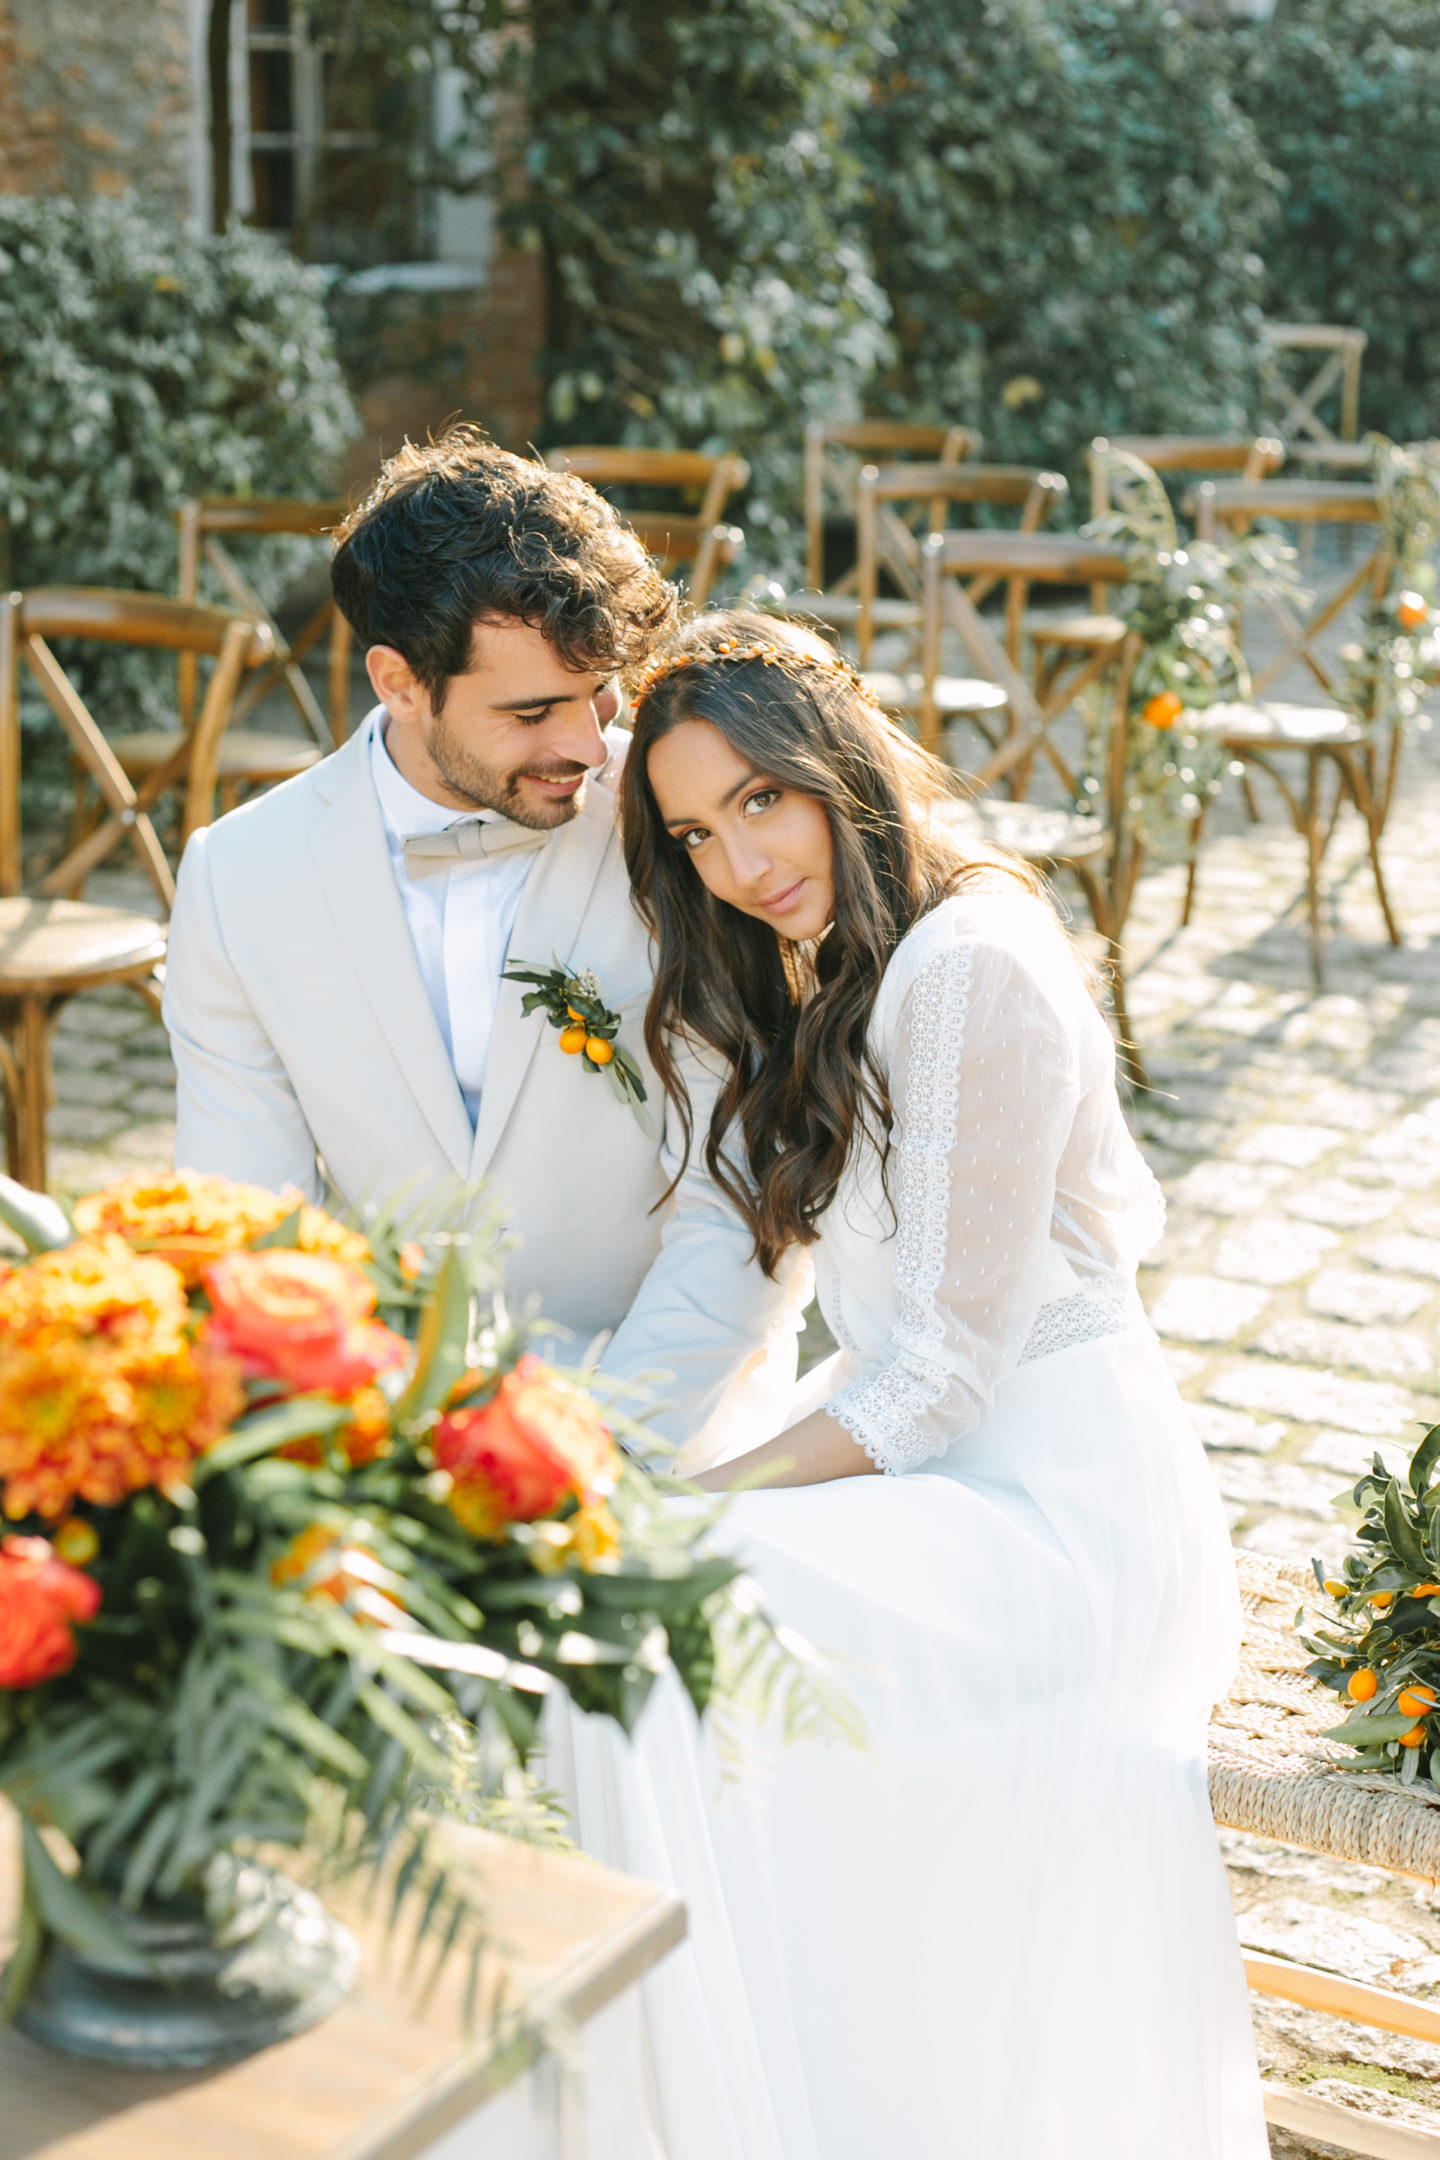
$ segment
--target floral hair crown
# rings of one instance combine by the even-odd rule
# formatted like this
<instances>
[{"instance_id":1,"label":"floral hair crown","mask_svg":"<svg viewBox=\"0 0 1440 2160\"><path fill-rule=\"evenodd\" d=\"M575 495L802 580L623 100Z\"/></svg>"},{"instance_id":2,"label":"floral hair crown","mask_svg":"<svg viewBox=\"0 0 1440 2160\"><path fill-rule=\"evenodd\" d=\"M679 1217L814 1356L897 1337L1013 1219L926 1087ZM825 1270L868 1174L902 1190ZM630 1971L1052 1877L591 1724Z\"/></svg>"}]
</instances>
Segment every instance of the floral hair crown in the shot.
<instances>
[{"instance_id":1,"label":"floral hair crown","mask_svg":"<svg viewBox=\"0 0 1440 2160\"><path fill-rule=\"evenodd\" d=\"M760 661L767 666L779 666L786 672L805 670L842 676L862 699L877 710L884 711L873 691L844 655L837 652L822 656L803 647L761 640L744 644L731 640L705 650L658 656L647 663L635 680L633 702L636 711L662 681L694 665Z\"/></svg>"}]
</instances>

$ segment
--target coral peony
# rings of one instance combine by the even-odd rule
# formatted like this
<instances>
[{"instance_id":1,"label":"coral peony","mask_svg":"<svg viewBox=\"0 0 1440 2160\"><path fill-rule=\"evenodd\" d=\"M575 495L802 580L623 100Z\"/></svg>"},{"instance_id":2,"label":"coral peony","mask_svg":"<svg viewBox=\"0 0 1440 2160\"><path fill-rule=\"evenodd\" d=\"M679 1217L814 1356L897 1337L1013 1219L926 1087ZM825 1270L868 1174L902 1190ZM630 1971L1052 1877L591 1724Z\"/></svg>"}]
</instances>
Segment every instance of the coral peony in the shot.
<instances>
[{"instance_id":1,"label":"coral peony","mask_svg":"<svg viewBox=\"0 0 1440 2160\"><path fill-rule=\"evenodd\" d=\"M571 1493L587 1504L599 1501L614 1487L618 1466L613 1439L590 1400L548 1371L540 1359L527 1353L483 1405L451 1411L437 1425L434 1444L437 1464L452 1476L449 1505L459 1521L476 1536L494 1536L509 1522L534 1520L553 1511Z\"/></svg>"},{"instance_id":2,"label":"coral peony","mask_svg":"<svg viewBox=\"0 0 1440 2160\"><path fill-rule=\"evenodd\" d=\"M100 1601L100 1587L91 1577L57 1557L44 1538L12 1536L0 1541L0 1689L31 1687L69 1671L77 1655L72 1623L92 1619Z\"/></svg>"},{"instance_id":3,"label":"coral peony","mask_svg":"<svg viewBox=\"0 0 1440 2160\"><path fill-rule=\"evenodd\" d=\"M376 1293L365 1275L355 1266L328 1256L279 1248L229 1253L206 1268L203 1280L213 1308L203 1336L216 1349L238 1357L252 1376L277 1379L298 1392L327 1392L343 1399L370 1385L379 1373L404 1361L410 1352L405 1340L372 1318Z\"/></svg>"},{"instance_id":4,"label":"coral peony","mask_svg":"<svg viewBox=\"0 0 1440 2160\"><path fill-rule=\"evenodd\" d=\"M138 1251L152 1253L173 1265L192 1289L201 1282L205 1268L225 1252L248 1246L301 1206L297 1243L300 1250L325 1253L358 1265L370 1257L366 1239L302 1200L294 1187L277 1193L212 1174L184 1170L157 1176L139 1173L83 1198L74 1209L77 1228L85 1235L116 1234Z\"/></svg>"}]
</instances>

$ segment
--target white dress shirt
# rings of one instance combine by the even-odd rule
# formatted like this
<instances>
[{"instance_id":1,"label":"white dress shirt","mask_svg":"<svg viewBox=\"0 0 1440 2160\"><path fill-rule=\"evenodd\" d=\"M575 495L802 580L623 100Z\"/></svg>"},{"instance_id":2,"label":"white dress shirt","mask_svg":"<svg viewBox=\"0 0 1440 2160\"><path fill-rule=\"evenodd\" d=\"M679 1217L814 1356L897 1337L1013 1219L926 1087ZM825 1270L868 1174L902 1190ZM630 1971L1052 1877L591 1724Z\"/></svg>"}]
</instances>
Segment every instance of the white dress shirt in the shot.
<instances>
[{"instance_id":1,"label":"white dress shirt","mask_svg":"<svg viewBox=\"0 0 1440 2160\"><path fill-rule=\"evenodd\" d=\"M400 773L386 748L383 723L373 729L371 767L394 874L425 989L445 1043L473 1128L477 1117L501 977L524 886L539 849L455 864L418 879L410 877L401 844L407 835L442 832L465 816L421 794Z\"/></svg>"}]
</instances>

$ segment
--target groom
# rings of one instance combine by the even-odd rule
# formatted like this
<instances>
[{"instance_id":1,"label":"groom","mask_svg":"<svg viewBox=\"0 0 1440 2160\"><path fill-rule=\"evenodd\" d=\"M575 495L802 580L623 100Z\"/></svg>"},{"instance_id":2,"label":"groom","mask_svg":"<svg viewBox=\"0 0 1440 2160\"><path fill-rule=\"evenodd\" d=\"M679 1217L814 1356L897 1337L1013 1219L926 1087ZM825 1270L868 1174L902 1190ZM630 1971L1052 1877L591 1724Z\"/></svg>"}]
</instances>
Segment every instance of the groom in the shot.
<instances>
[{"instance_id":1,"label":"groom","mask_svg":"<svg viewBox=\"0 0 1440 2160\"><path fill-rule=\"evenodd\" d=\"M663 1368L670 1411L655 1423L677 1442L763 1420L793 1379L801 1273L774 1285L757 1268L742 1223L693 1163L671 1201L673 1121L642 1045L652 957L630 895L614 813L626 744L615 672L640 660L672 624L675 596L609 505L584 483L496 449L475 430L457 427L437 443L400 452L338 534L333 591L362 648L378 706L336 755L192 836L181 864L169 949L165 1010L178 1077L177 1164L320 1197L327 1183L355 1210L482 1178L501 1201L519 1245L507 1264L507 1288L571 1332L571 1356L613 1329L602 1366L623 1378ZM537 1011L527 1018L505 966L552 967L590 973L646 1083L650 1131ZM707 1081L689 1074L698 1133L709 1119Z\"/></svg>"}]
</instances>

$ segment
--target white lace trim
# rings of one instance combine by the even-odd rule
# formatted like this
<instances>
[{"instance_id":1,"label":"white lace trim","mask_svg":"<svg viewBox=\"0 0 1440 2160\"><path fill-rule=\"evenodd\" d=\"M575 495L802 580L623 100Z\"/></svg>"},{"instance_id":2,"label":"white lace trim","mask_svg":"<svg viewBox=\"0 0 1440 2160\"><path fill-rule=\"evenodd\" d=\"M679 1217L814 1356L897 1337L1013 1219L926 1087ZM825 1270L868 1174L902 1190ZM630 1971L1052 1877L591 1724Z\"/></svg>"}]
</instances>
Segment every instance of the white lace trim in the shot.
<instances>
[{"instance_id":1,"label":"white lace trim","mask_svg":"<svg viewBox=\"0 0 1440 2160\"><path fill-rule=\"evenodd\" d=\"M1064 1297L1041 1304L1018 1361L1021 1365L1119 1332L1140 1318L1143 1311L1133 1287L1119 1276L1105 1276Z\"/></svg>"},{"instance_id":2,"label":"white lace trim","mask_svg":"<svg viewBox=\"0 0 1440 2160\"><path fill-rule=\"evenodd\" d=\"M825 1406L883 1471L894 1473L919 1467L935 1449L917 1421L949 1392L950 1375L944 1359L946 1327L937 1299L947 1262L952 1158L958 1121L961 1051L968 1014L974 948L967 943L939 953L916 973L911 999L910 1048L904 1132L891 1157L896 1219L894 1275L900 1310L892 1335L897 1354L887 1366L859 1378Z\"/></svg>"}]
</instances>

